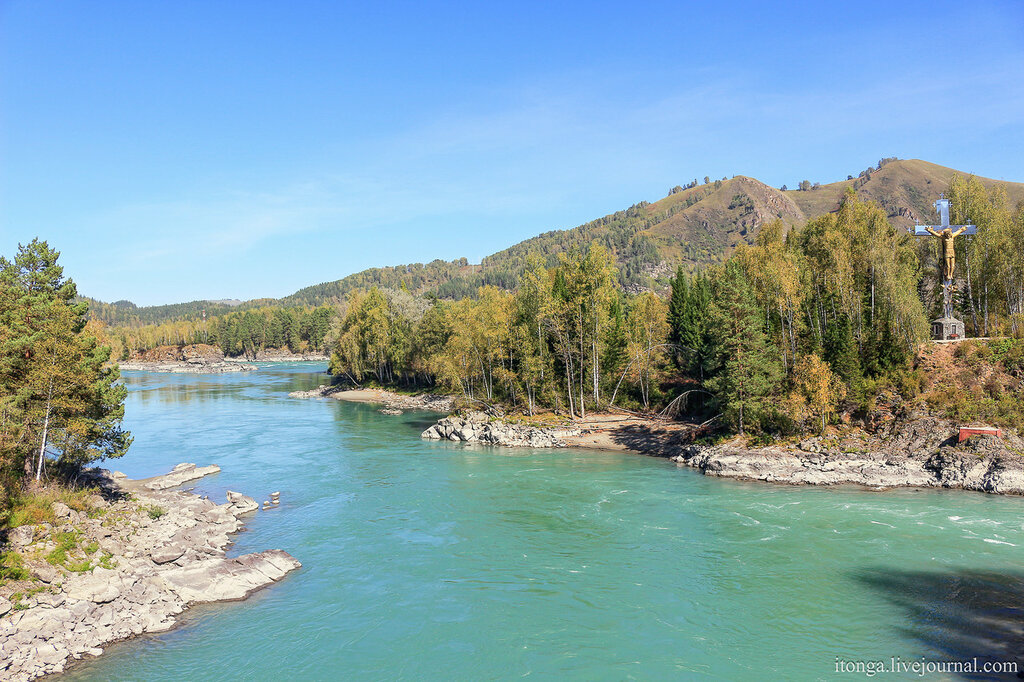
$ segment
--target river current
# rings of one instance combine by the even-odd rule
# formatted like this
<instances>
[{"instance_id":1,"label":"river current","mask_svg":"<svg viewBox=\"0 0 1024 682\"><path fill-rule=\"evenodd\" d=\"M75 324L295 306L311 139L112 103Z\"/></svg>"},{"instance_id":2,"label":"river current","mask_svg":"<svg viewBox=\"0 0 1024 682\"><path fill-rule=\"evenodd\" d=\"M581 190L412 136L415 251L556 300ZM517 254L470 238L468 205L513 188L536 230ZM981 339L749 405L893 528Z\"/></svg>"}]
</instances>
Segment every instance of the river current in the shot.
<instances>
[{"instance_id":1,"label":"river current","mask_svg":"<svg viewBox=\"0 0 1024 682\"><path fill-rule=\"evenodd\" d=\"M214 376L127 372L126 424L136 438L128 456L105 465L137 478L164 473L180 461L220 465L222 473L195 483L194 490L221 503L228 488L263 500L279 489L281 507L253 515L232 549L233 555L280 547L301 560L303 568L245 601L192 608L174 630L110 646L100 658L76 665L63 679L94 680L574 679L824 679L836 676L837 662L1006 658L1002 644L1024 629L1024 499L954 491L829 489L737 482L706 477L658 458L595 451L506 449L421 440L419 434L436 416L425 413L383 416L371 405L289 398L287 393L326 382L322 364L261 364L259 370Z\"/></svg>"}]
</instances>

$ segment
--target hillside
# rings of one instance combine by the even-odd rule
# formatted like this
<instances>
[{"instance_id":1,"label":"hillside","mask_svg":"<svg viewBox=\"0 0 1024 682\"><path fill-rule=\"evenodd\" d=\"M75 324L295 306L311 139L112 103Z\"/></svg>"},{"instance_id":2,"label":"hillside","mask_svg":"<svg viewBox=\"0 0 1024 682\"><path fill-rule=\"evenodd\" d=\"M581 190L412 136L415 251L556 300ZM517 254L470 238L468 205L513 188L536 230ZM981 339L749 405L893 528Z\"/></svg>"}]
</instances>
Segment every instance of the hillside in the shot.
<instances>
[{"instance_id":1,"label":"hillside","mask_svg":"<svg viewBox=\"0 0 1024 682\"><path fill-rule=\"evenodd\" d=\"M196 319L204 308L209 315L267 305L315 305L338 302L354 289L372 287L406 288L411 292L447 298L469 297L484 283L506 288L513 286L529 254L539 254L552 264L558 254L600 240L614 253L620 270L620 284L630 290L664 286L678 264L687 269L722 261L739 243L752 241L761 225L779 218L790 227L837 209L844 192L851 186L861 198L878 201L895 225L905 228L935 219L933 203L955 174L969 174L920 160L884 160L877 166L845 180L821 185L803 182L806 189L778 189L745 175L672 189L668 196L652 203L643 201L631 207L571 229L548 231L484 258L480 265L469 264L465 258L368 269L338 280L309 286L279 300L263 299L241 303L201 301L140 309L126 300L111 304L90 301L93 316L115 326L130 326L180 319ZM986 187L1003 186L1012 205L1024 200L1024 184L979 178Z\"/></svg>"}]
</instances>

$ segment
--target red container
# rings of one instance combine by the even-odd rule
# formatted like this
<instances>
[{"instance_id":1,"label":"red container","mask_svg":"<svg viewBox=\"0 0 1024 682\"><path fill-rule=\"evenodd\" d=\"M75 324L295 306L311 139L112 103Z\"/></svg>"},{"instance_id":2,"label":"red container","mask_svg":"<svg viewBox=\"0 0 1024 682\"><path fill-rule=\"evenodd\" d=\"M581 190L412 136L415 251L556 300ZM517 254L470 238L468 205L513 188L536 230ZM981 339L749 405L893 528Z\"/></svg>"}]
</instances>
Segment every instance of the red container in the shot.
<instances>
[{"instance_id":1,"label":"red container","mask_svg":"<svg viewBox=\"0 0 1024 682\"><path fill-rule=\"evenodd\" d=\"M972 436L979 435L984 435L995 436L1001 438L1002 434L1001 429L997 427L975 426L960 426L959 431L958 443L961 443Z\"/></svg>"}]
</instances>

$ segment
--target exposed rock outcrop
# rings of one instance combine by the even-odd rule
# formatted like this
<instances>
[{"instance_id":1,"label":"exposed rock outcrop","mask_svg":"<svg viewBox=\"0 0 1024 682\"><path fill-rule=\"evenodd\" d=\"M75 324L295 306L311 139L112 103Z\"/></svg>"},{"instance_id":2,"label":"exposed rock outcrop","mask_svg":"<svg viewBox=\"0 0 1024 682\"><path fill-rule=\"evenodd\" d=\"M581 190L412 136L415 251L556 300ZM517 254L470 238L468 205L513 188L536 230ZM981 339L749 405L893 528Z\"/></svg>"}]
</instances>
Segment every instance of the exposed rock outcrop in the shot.
<instances>
[{"instance_id":1,"label":"exposed rock outcrop","mask_svg":"<svg viewBox=\"0 0 1024 682\"><path fill-rule=\"evenodd\" d=\"M179 486L186 482L197 480L206 476L220 472L220 468L216 464L198 468L194 463L182 463L175 466L170 473L150 479L144 480L145 487L151 490L162 490Z\"/></svg>"},{"instance_id":2,"label":"exposed rock outcrop","mask_svg":"<svg viewBox=\"0 0 1024 682\"><path fill-rule=\"evenodd\" d=\"M256 352L254 359L257 362L301 362L306 361L327 362L329 358L325 354L319 353L293 353L286 349L267 349Z\"/></svg>"},{"instance_id":3,"label":"exposed rock outcrop","mask_svg":"<svg viewBox=\"0 0 1024 682\"><path fill-rule=\"evenodd\" d=\"M183 346L161 346L147 351L134 353L128 360L119 363L120 369L181 373L218 373L256 370L256 366L248 363L227 360L221 350L217 347L204 344L195 344Z\"/></svg>"},{"instance_id":4,"label":"exposed rock outcrop","mask_svg":"<svg viewBox=\"0 0 1024 682\"><path fill-rule=\"evenodd\" d=\"M128 359L119 364L122 370L141 370L147 372L172 372L182 374L216 374L222 372L243 372L255 370L257 366L225 359L223 351L217 347L201 343L185 346L162 346L141 352L137 351Z\"/></svg>"},{"instance_id":5,"label":"exposed rock outcrop","mask_svg":"<svg viewBox=\"0 0 1024 682\"><path fill-rule=\"evenodd\" d=\"M0 679L22 681L64 670L71 659L99 655L106 644L144 633L160 632L175 626L175 616L192 604L244 598L248 593L275 582L301 564L282 550L272 550L230 558L224 554L232 535L243 526L239 516L253 510L256 503L251 497L231 492L225 505L168 488L219 468L180 465L167 476L135 482L95 471L96 482L104 487L111 502L99 498L88 514L64 507L53 511L68 522L58 530L45 524L15 528L7 535L10 548L19 552L32 572L50 570L44 585L12 584L0 589ZM85 562L51 564L58 531L63 539L74 533Z\"/></svg>"},{"instance_id":6,"label":"exposed rock outcrop","mask_svg":"<svg viewBox=\"0 0 1024 682\"><path fill-rule=\"evenodd\" d=\"M566 447L565 437L579 435L579 430L570 428L557 429L509 424L489 418L486 414L479 412L472 412L464 417L450 416L442 419L422 433L422 438L433 440L445 440L487 444L511 447L524 447L541 448Z\"/></svg>"},{"instance_id":7,"label":"exposed rock outcrop","mask_svg":"<svg viewBox=\"0 0 1024 682\"><path fill-rule=\"evenodd\" d=\"M804 440L796 448L780 447L749 448L734 442L710 446L690 445L671 459L679 464L696 468L707 475L774 482L822 485L853 484L871 487L944 487L1003 494L1024 494L1024 442L1011 433L1002 439L986 436L974 437L956 446L952 426L937 419L924 418L915 420L883 442L813 438Z\"/></svg>"}]
</instances>

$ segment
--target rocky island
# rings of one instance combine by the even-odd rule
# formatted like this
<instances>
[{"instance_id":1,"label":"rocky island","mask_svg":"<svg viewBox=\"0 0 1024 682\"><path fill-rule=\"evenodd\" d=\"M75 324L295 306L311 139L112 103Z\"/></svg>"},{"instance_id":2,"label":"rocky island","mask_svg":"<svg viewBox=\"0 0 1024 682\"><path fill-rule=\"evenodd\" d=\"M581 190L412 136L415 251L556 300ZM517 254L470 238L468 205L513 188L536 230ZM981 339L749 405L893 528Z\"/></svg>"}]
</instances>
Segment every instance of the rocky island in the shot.
<instances>
[{"instance_id":1,"label":"rocky island","mask_svg":"<svg viewBox=\"0 0 1024 682\"><path fill-rule=\"evenodd\" d=\"M183 463L166 475L137 482L104 470L87 470L88 481L99 491L83 499L77 510L59 501L52 504L54 522L23 525L7 531L7 552L16 554L25 574L0 586L0 678L19 682L62 671L77 658L101 655L104 645L141 634L162 632L175 626L175 617L193 604L239 599L284 577L302 565L285 551L272 550L232 557L225 555L231 536L243 527L242 517L258 508L255 499L229 491L227 503L220 504L191 493L171 488L220 470L216 466L202 467Z\"/></svg>"},{"instance_id":2,"label":"rocky island","mask_svg":"<svg viewBox=\"0 0 1024 682\"><path fill-rule=\"evenodd\" d=\"M351 388L338 384L328 384L306 391L297 391L289 393L289 397L298 398L330 398L344 401L380 404L392 414L408 409L441 412L449 412L455 408L455 396L424 393L409 395L378 389Z\"/></svg>"}]
</instances>

